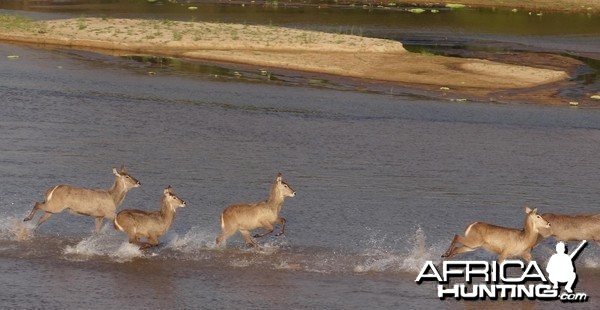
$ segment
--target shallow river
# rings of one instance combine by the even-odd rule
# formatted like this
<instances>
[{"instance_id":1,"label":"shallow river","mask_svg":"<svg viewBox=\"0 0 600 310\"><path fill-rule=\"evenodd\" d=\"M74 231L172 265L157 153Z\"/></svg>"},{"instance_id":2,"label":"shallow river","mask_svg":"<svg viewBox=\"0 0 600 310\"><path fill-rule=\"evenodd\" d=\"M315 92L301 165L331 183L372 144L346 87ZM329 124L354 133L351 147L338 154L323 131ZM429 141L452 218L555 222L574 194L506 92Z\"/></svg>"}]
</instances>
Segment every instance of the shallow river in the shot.
<instances>
[{"instance_id":1,"label":"shallow river","mask_svg":"<svg viewBox=\"0 0 600 310\"><path fill-rule=\"evenodd\" d=\"M539 106L438 102L411 97L219 80L212 75L192 76L166 72L149 76L137 61L62 50L47 50L1 44L0 52L3 56L0 89L2 94L1 139L0 269L3 275L2 304L8 307L91 308L172 307L349 307L440 306L432 286L414 284L416 274L426 260L437 260L455 233L460 233L473 219L514 227L522 225L524 203L546 212L585 213L597 211L599 181L596 166L600 137L600 111ZM157 209L162 189L170 184L189 205L180 210L161 247L143 254L126 243L124 235L106 224L101 234L94 236L92 219L65 213L55 215L34 234L21 241L21 220L47 188L61 182L96 188L109 188L113 178L110 169L124 163L143 186L130 192L123 205L128 208ZM239 235L229 240L226 249L214 249L214 239L219 231L219 213L228 203L263 200L278 171L299 195L286 201L282 214L288 221L286 236L261 239L262 250L246 250ZM581 290L596 293L600 252L592 245L578 258ZM543 262L552 252L553 243L549 240L534 250L534 256ZM463 257L493 259L491 255L479 250ZM589 302L600 301L600 294L594 294ZM19 55L18 59L7 59L5 55Z\"/></svg>"},{"instance_id":2,"label":"shallow river","mask_svg":"<svg viewBox=\"0 0 600 310\"><path fill-rule=\"evenodd\" d=\"M417 96L340 90L329 87L302 87L261 79L239 81L210 71L187 72L133 58L117 58L90 53L0 44L0 88L2 112L0 116L0 288L0 304L5 308L154 308L158 309L209 308L465 308L480 305L471 301L438 300L434 283L415 284L415 278L426 260L438 262L455 233L461 234L471 221L483 221L510 227L523 227L523 204L544 212L571 213L597 213L600 183L596 164L600 148L600 110L528 105L498 105L486 103L434 101ZM161 192L169 184L188 204L178 211L173 225L159 248L141 252L126 242L126 236L107 223L100 234L93 234L93 219L64 212L54 216L34 233L29 232L35 223L21 222L48 187L61 183L108 189L113 179L111 168L123 164L143 185L128 193L122 208L158 209ZM287 219L285 236L260 238L261 249L247 249L239 235L232 237L224 248L215 248L214 239L219 232L219 214L229 203L264 200L278 171L297 192L297 197L287 199L281 215ZM576 291L588 293L589 302L572 306L597 308L600 303L600 249L593 243L576 260L578 279ZM561 308L561 301L486 302L485 307ZM533 250L534 258L542 267L554 251L554 241L548 239ZM494 260L494 256L482 250L462 255L464 260Z\"/></svg>"}]
</instances>

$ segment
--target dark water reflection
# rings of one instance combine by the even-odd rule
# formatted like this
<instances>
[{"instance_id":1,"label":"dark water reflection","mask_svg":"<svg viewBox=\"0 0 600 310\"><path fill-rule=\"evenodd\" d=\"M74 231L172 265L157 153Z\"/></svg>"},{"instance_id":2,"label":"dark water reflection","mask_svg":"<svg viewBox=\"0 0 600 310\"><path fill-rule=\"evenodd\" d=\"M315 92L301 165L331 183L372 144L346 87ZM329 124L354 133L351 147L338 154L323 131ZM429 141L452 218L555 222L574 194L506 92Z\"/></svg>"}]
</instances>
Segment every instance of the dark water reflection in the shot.
<instances>
[{"instance_id":1,"label":"dark water reflection","mask_svg":"<svg viewBox=\"0 0 600 310\"><path fill-rule=\"evenodd\" d=\"M163 1L130 1L3 1L1 8L61 13L125 17L157 17L182 20L198 20L260 24L295 25L302 27L329 27L340 32L350 32L356 34L373 29L391 29L396 30L427 29L431 31L445 31L475 33L524 35L565 35L569 34L596 35L600 33L600 19L597 15L582 13L545 12L513 12L508 9L476 9L468 8L451 10L440 6L433 12L428 8L424 13L416 14L407 11L407 7L401 7L394 5L381 6L353 4L324 5L323 1L282 2L262 1L252 2L225 2L207 3L203 1L188 1L182 3ZM196 9L190 10L193 5Z\"/></svg>"}]
</instances>

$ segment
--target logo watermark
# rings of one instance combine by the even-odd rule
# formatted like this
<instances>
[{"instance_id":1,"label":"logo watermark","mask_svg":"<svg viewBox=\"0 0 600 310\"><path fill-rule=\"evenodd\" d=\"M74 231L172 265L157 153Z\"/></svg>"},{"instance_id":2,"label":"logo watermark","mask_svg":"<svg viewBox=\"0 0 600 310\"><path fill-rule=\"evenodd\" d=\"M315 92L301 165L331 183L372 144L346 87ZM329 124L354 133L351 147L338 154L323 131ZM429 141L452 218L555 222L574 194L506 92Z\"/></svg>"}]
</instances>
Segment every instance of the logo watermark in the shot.
<instances>
[{"instance_id":1,"label":"logo watermark","mask_svg":"<svg viewBox=\"0 0 600 310\"><path fill-rule=\"evenodd\" d=\"M486 299L541 300L560 300L564 302L584 302L588 300L587 294L582 292L574 293L574 287L577 281L577 275L575 271L574 262L580 252L587 243L584 239L570 255L566 253L565 243L559 242L556 246L556 253L551 256L546 266L547 277L535 260L527 263L517 260L506 260L500 263L484 261L443 261L438 267L431 261L426 261L415 280L418 285L426 281L437 281L437 296L441 299L450 298L470 300ZM464 283L458 283L450 284L454 279L464 279ZM564 290L561 294L560 285L564 285Z\"/></svg>"}]
</instances>

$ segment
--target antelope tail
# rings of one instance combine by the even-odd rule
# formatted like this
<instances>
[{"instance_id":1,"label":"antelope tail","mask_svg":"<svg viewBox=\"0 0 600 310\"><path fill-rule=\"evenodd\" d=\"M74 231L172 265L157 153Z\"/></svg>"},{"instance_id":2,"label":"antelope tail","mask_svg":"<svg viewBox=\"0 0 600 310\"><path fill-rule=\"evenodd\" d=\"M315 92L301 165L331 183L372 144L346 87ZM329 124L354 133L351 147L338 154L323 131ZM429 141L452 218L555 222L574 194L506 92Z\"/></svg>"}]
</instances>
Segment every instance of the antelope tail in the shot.
<instances>
[{"instance_id":1,"label":"antelope tail","mask_svg":"<svg viewBox=\"0 0 600 310\"><path fill-rule=\"evenodd\" d=\"M123 227L119 225L117 221L117 217L115 217L114 221L113 219L113 224L116 229L124 232L124 231Z\"/></svg>"},{"instance_id":2,"label":"antelope tail","mask_svg":"<svg viewBox=\"0 0 600 310\"><path fill-rule=\"evenodd\" d=\"M475 223L470 224L466 230L464 236L465 234L465 238L468 235L472 227L476 224L477 224L477 222L473 222Z\"/></svg>"},{"instance_id":3,"label":"antelope tail","mask_svg":"<svg viewBox=\"0 0 600 310\"><path fill-rule=\"evenodd\" d=\"M225 225L223 216L223 212L220 217L221 221L221 228L224 229Z\"/></svg>"},{"instance_id":4,"label":"antelope tail","mask_svg":"<svg viewBox=\"0 0 600 310\"><path fill-rule=\"evenodd\" d=\"M47 193L45 202L49 202L51 199L54 192L59 186L60 185L58 185L54 186L51 190L50 189Z\"/></svg>"}]
</instances>

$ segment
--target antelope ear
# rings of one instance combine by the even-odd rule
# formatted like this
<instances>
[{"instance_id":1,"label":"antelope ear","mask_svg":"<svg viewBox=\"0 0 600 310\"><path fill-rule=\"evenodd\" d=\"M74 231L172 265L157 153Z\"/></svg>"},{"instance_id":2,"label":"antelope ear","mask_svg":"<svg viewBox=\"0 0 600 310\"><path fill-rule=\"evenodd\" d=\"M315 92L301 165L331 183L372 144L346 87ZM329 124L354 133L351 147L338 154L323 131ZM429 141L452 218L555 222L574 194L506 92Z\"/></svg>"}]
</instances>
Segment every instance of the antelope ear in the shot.
<instances>
[{"instance_id":1,"label":"antelope ear","mask_svg":"<svg viewBox=\"0 0 600 310\"><path fill-rule=\"evenodd\" d=\"M279 172L276 178L276 182L279 183L283 182L282 181L282 174L283 173Z\"/></svg>"},{"instance_id":2,"label":"antelope ear","mask_svg":"<svg viewBox=\"0 0 600 310\"><path fill-rule=\"evenodd\" d=\"M115 176L120 176L120 173L116 170L117 169L113 167L112 171Z\"/></svg>"},{"instance_id":3,"label":"antelope ear","mask_svg":"<svg viewBox=\"0 0 600 310\"><path fill-rule=\"evenodd\" d=\"M171 185L169 185L167 186L169 187L165 188L164 193L165 195L170 193L172 192L172 188Z\"/></svg>"},{"instance_id":4,"label":"antelope ear","mask_svg":"<svg viewBox=\"0 0 600 310\"><path fill-rule=\"evenodd\" d=\"M528 214L532 212L534 212L537 210L535 209L533 210L526 206L525 207L525 213Z\"/></svg>"},{"instance_id":5,"label":"antelope ear","mask_svg":"<svg viewBox=\"0 0 600 310\"><path fill-rule=\"evenodd\" d=\"M125 170L125 166L126 165L122 164L120 169L120 173L125 173L126 171Z\"/></svg>"}]
</instances>

